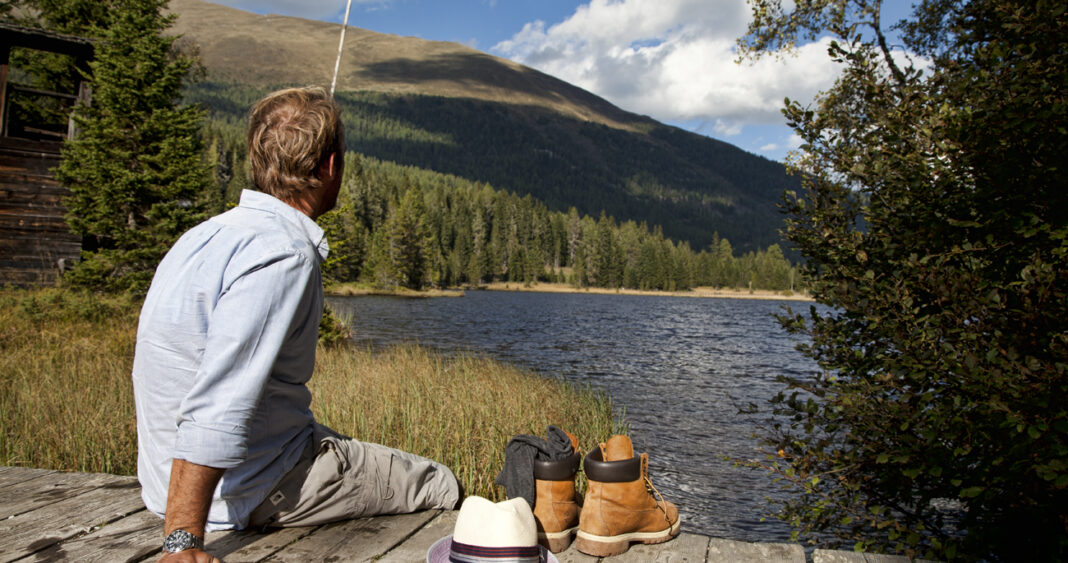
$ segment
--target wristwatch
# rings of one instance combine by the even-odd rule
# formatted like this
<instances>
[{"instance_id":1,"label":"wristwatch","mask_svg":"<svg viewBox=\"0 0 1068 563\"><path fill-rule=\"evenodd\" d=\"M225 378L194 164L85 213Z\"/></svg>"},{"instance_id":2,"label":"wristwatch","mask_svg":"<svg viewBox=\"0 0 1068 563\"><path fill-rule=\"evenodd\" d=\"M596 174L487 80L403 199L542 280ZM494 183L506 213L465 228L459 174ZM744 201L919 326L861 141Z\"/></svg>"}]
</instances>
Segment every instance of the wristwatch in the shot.
<instances>
[{"instance_id":1,"label":"wristwatch","mask_svg":"<svg viewBox=\"0 0 1068 563\"><path fill-rule=\"evenodd\" d=\"M176 529L169 534L165 539L163 545L163 551L173 553L175 553L190 549L199 549L203 550L204 544L203 539L183 529Z\"/></svg>"}]
</instances>

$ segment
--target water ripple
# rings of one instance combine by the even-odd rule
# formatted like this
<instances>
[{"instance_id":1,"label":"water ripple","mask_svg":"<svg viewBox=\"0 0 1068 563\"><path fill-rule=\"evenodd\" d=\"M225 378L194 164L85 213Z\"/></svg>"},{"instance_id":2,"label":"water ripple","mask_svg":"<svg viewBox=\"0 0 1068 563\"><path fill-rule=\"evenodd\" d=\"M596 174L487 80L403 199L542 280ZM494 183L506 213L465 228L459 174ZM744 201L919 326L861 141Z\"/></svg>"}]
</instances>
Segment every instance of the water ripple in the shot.
<instances>
[{"instance_id":1,"label":"water ripple","mask_svg":"<svg viewBox=\"0 0 1068 563\"><path fill-rule=\"evenodd\" d=\"M658 489L679 507L687 531L747 541L782 541L789 538L788 526L768 517L767 497L776 495L775 484L765 474L735 467L723 458L752 458L757 447L752 418L738 413L738 406L752 402L761 405L781 389L775 378L784 375L797 376L811 373L816 367L793 349L798 340L785 334L771 316L783 307L777 302L608 295L486 292L470 292L462 299L409 300L384 297L330 298L331 306L353 319L355 340L375 347L411 341L444 351L470 350L607 391L616 406L625 409L636 448L650 454L650 473Z\"/></svg>"}]
</instances>

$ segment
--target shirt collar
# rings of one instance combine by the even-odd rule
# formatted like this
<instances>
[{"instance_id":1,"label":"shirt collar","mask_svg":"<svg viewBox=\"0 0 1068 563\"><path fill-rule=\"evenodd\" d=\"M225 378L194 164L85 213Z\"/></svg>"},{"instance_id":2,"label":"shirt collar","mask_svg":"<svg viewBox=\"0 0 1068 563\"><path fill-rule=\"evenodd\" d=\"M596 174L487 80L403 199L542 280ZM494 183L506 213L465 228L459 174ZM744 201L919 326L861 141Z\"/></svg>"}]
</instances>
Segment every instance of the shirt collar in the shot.
<instances>
[{"instance_id":1,"label":"shirt collar","mask_svg":"<svg viewBox=\"0 0 1068 563\"><path fill-rule=\"evenodd\" d=\"M252 190L246 189L241 193L239 206L271 212L297 225L316 249L322 261L326 259L329 253L329 244L322 229L308 216L282 201L266 193Z\"/></svg>"}]
</instances>

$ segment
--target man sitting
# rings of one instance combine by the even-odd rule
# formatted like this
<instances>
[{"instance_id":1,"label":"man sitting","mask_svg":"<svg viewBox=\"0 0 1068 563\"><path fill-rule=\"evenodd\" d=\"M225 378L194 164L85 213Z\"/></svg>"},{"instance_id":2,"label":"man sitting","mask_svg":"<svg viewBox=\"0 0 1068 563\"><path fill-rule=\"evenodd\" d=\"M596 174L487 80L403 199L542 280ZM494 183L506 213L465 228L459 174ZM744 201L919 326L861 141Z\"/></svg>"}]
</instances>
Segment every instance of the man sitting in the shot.
<instances>
[{"instance_id":1,"label":"man sitting","mask_svg":"<svg viewBox=\"0 0 1068 563\"><path fill-rule=\"evenodd\" d=\"M203 550L204 531L262 526L302 526L370 515L402 513L431 508L454 508L461 498L456 478L446 466L409 453L346 438L315 422L306 385L313 372L323 296L320 266L328 252L327 240L313 220L334 207L341 184L346 150L339 108L321 88L276 91L254 105L250 113L248 162L255 191L244 190L238 206L186 232L161 261L141 312L133 371L138 433L138 473L146 508L165 518L165 554L161 561L213 561Z\"/></svg>"}]
</instances>

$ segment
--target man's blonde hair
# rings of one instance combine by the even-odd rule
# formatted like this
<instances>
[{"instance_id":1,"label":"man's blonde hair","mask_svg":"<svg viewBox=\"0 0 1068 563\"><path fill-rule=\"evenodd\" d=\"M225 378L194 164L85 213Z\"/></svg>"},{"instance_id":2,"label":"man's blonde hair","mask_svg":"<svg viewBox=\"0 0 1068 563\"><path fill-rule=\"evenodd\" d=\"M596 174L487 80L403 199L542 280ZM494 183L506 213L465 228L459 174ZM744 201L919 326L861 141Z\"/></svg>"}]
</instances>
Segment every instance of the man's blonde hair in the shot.
<instances>
[{"instance_id":1,"label":"man's blonde hair","mask_svg":"<svg viewBox=\"0 0 1068 563\"><path fill-rule=\"evenodd\" d=\"M284 201L290 201L305 191L317 189L322 185L316 174L321 163L333 153L345 153L343 126L340 117L340 108L324 89L317 87L283 89L272 93L252 106L249 116L248 145L248 161L252 183L257 189Z\"/></svg>"}]
</instances>

